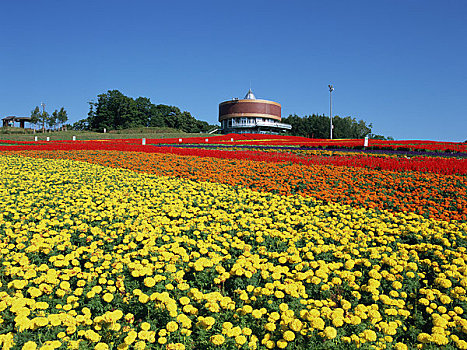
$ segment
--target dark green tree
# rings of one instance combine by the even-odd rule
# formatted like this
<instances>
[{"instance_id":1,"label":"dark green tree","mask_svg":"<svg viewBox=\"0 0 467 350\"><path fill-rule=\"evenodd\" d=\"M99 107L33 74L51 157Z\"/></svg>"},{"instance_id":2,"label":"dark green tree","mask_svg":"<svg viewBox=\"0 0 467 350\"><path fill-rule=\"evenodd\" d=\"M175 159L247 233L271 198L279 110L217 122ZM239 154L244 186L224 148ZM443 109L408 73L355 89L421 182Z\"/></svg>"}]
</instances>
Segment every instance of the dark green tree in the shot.
<instances>
[{"instance_id":1,"label":"dark green tree","mask_svg":"<svg viewBox=\"0 0 467 350\"><path fill-rule=\"evenodd\" d=\"M36 125L40 122L41 118L41 114L40 109L37 105L34 110L31 111L31 118L30 123L34 125Z\"/></svg>"},{"instance_id":2,"label":"dark green tree","mask_svg":"<svg viewBox=\"0 0 467 350\"><path fill-rule=\"evenodd\" d=\"M47 112L44 110L40 115L39 119L42 124L42 130L44 134L45 132L45 126L48 120L49 116L48 112Z\"/></svg>"},{"instance_id":3,"label":"dark green tree","mask_svg":"<svg viewBox=\"0 0 467 350\"><path fill-rule=\"evenodd\" d=\"M90 124L90 128L95 130L112 129L121 129L129 127L132 121L132 117L134 113L132 109L132 98L127 97L117 90L112 90L104 94L98 95L98 101L95 106L96 108L91 117Z\"/></svg>"},{"instance_id":4,"label":"dark green tree","mask_svg":"<svg viewBox=\"0 0 467 350\"><path fill-rule=\"evenodd\" d=\"M57 121L59 124L61 129L63 129L63 125L68 121L68 117L67 112L64 108L65 107L61 107L60 111L58 113L57 117Z\"/></svg>"},{"instance_id":5,"label":"dark green tree","mask_svg":"<svg viewBox=\"0 0 467 350\"><path fill-rule=\"evenodd\" d=\"M182 112L178 107L159 104L154 106L148 98L142 97L138 97L136 100L126 96L117 90L109 90L107 93L99 95L96 103L89 101L90 109L87 120L76 126L84 127L89 124L89 128L93 130L114 129L121 129L141 127L167 127L189 132L195 132L206 131L210 129L210 125L195 118L188 112Z\"/></svg>"},{"instance_id":6,"label":"dark green tree","mask_svg":"<svg viewBox=\"0 0 467 350\"><path fill-rule=\"evenodd\" d=\"M283 118L283 122L292 125L291 135L323 139L329 138L330 134L330 118L324 115L314 115L301 117L295 115L290 115L289 117ZM362 120L357 122L355 118L349 117L341 118L338 116L333 117L333 134L334 138L349 138L356 139L363 138L371 133L372 124L367 124Z\"/></svg>"},{"instance_id":7,"label":"dark green tree","mask_svg":"<svg viewBox=\"0 0 467 350\"><path fill-rule=\"evenodd\" d=\"M83 131L90 130L90 117L83 119L76 122L72 125L72 129L74 130Z\"/></svg>"},{"instance_id":8,"label":"dark green tree","mask_svg":"<svg viewBox=\"0 0 467 350\"><path fill-rule=\"evenodd\" d=\"M49 128L54 128L56 126L58 117L58 110L55 110L52 114L48 116L47 121L47 125L48 123Z\"/></svg>"},{"instance_id":9,"label":"dark green tree","mask_svg":"<svg viewBox=\"0 0 467 350\"><path fill-rule=\"evenodd\" d=\"M37 105L31 113L31 123L35 125L42 124L42 129L44 133L46 123L48 127L51 128L55 127L58 124L63 125L68 119L67 113L63 106L60 111L56 110L50 115L44 110L40 113L40 109Z\"/></svg>"}]
</instances>

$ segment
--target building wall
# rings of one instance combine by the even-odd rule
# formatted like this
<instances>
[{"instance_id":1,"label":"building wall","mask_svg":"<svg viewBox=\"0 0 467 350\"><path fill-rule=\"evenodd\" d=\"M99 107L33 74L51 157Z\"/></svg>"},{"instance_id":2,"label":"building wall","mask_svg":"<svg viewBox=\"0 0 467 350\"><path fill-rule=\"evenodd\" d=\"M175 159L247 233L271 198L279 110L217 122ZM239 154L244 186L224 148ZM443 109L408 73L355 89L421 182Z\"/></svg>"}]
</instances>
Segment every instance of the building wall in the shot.
<instances>
[{"instance_id":1,"label":"building wall","mask_svg":"<svg viewBox=\"0 0 467 350\"><path fill-rule=\"evenodd\" d=\"M279 121L281 120L281 104L272 101L262 100L232 100L224 102L219 105L219 121L236 117L252 117L256 118L260 117L273 119Z\"/></svg>"}]
</instances>

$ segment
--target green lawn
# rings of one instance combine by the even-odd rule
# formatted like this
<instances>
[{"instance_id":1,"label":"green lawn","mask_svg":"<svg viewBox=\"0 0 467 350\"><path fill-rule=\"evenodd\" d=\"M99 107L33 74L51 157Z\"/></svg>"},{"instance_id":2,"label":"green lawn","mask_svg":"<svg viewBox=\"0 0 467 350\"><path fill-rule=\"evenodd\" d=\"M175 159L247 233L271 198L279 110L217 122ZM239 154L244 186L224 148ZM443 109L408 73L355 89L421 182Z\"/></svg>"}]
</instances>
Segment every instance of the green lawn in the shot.
<instances>
[{"instance_id":1,"label":"green lawn","mask_svg":"<svg viewBox=\"0 0 467 350\"><path fill-rule=\"evenodd\" d=\"M58 131L42 133L43 132L31 133L24 133L24 130L17 128L12 128L6 129L0 128L0 140L25 141L34 141L35 136L37 136L39 141L45 141L49 137L51 141L58 140L71 140L75 135L77 140L89 140L112 139L121 139L144 138L150 139L192 137L208 135L206 134L196 133L186 133L178 130L167 128L140 128L121 130L117 130L103 133L84 131ZM217 134L213 134L209 136L214 136Z\"/></svg>"}]
</instances>

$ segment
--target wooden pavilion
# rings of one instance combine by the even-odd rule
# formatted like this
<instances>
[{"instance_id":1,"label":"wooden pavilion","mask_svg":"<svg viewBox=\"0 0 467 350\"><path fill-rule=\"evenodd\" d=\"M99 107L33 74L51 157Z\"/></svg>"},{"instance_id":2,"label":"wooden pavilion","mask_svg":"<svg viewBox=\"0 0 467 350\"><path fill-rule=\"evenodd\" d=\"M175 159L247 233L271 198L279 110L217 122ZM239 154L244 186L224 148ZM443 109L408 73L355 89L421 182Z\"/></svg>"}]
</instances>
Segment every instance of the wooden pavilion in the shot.
<instances>
[{"instance_id":1,"label":"wooden pavilion","mask_svg":"<svg viewBox=\"0 0 467 350\"><path fill-rule=\"evenodd\" d=\"M21 117L13 116L9 116L2 119L3 123L3 127L9 127L7 126L14 127L14 125L17 121L20 125L20 128L25 128L25 122L30 122L31 118L32 117Z\"/></svg>"}]
</instances>

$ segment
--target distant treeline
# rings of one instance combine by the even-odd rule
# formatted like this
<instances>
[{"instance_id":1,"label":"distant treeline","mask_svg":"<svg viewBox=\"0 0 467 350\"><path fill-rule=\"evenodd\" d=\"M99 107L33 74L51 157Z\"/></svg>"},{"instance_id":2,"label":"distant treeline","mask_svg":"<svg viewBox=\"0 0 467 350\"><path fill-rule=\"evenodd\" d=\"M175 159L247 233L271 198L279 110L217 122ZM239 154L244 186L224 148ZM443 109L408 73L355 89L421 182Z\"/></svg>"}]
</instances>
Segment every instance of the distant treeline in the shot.
<instances>
[{"instance_id":1,"label":"distant treeline","mask_svg":"<svg viewBox=\"0 0 467 350\"><path fill-rule=\"evenodd\" d=\"M156 105L152 103L149 98L141 97L134 99L123 94L117 90L109 90L107 93L98 95L97 102L89 102L90 109L87 118L77 122L72 126L76 130L92 130L94 131L127 129L141 127L166 127L192 133L201 132L205 132L215 127L204 121L197 120L188 112L182 111L177 107L160 104Z\"/></svg>"},{"instance_id":2,"label":"distant treeline","mask_svg":"<svg viewBox=\"0 0 467 350\"><path fill-rule=\"evenodd\" d=\"M314 115L301 117L295 115L290 115L287 117L282 119L282 122L292 125L292 129L287 133L294 136L301 136L313 138L325 139L330 137L330 120L328 116L322 115ZM333 138L338 139L361 139L367 136L374 139L386 139L383 135L375 135L371 133L372 123L368 124L362 120L357 121L356 119L349 116L344 118L336 116L332 118L333 128ZM390 136L387 139L392 139Z\"/></svg>"}]
</instances>

